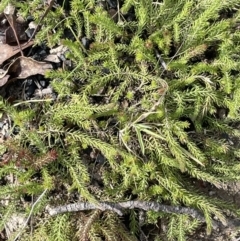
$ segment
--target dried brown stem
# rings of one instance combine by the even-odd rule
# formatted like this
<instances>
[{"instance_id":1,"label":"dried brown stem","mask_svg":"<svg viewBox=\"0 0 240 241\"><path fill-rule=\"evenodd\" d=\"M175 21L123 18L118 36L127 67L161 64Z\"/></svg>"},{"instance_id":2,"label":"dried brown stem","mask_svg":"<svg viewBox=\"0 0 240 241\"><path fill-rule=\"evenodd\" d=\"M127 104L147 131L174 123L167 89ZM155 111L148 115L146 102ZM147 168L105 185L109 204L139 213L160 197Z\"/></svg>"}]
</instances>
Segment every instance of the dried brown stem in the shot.
<instances>
[{"instance_id":1,"label":"dried brown stem","mask_svg":"<svg viewBox=\"0 0 240 241\"><path fill-rule=\"evenodd\" d=\"M19 48L20 50L21 56L24 56L23 53L20 42L19 41L16 31L15 26L15 17L13 15L9 14L4 14L8 22L12 29L16 40Z\"/></svg>"}]
</instances>

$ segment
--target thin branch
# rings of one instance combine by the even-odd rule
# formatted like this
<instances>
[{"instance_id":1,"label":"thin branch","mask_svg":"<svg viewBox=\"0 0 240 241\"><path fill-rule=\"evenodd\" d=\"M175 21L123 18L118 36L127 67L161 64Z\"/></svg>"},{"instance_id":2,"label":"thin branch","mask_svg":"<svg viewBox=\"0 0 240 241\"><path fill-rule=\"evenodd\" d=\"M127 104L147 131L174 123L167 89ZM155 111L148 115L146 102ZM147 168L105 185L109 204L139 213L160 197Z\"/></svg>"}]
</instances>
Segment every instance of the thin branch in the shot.
<instances>
[{"instance_id":1,"label":"thin branch","mask_svg":"<svg viewBox=\"0 0 240 241\"><path fill-rule=\"evenodd\" d=\"M111 211L116 212L119 216L123 216L122 210L125 209L132 209L136 208L147 211L153 211L157 212L161 211L166 213L185 214L189 215L190 216L195 219L197 219L202 222L206 222L205 221L204 215L200 212L194 209L186 207L165 205L156 202L138 201L128 201L126 202L113 203L107 202L100 202L96 204L89 203L85 202L81 202L70 204L65 205L52 208L48 206L46 207L46 211L48 212L50 216L54 216L60 214L68 212L76 212L80 211L89 210L99 209L102 211L110 210ZM218 221L216 221L212 220L212 224L213 228L216 228L220 226L225 226L224 224Z\"/></svg>"},{"instance_id":2,"label":"thin branch","mask_svg":"<svg viewBox=\"0 0 240 241\"><path fill-rule=\"evenodd\" d=\"M43 20L47 15L52 8L55 2L55 0L52 0L48 1L48 6L44 13L41 17L38 23L31 36L28 40L26 44L30 42L33 38L38 30L40 25Z\"/></svg>"},{"instance_id":3,"label":"thin branch","mask_svg":"<svg viewBox=\"0 0 240 241\"><path fill-rule=\"evenodd\" d=\"M188 214L194 218L198 219L201 221L205 221L204 216L198 211L197 210L185 207L175 206L166 205L160 204L156 202L138 201L126 201L128 202L112 203L104 202L100 202L97 204L95 204L84 202L75 203L66 205L60 206L53 208L48 207L47 210L51 216L52 216L67 212L74 212L86 210L99 209L103 211L108 210L114 211L115 212L122 216L123 215L121 211L123 209L131 209L138 208L146 211L150 211L150 210L158 212L158 211L162 211L166 213Z\"/></svg>"},{"instance_id":4,"label":"thin branch","mask_svg":"<svg viewBox=\"0 0 240 241\"><path fill-rule=\"evenodd\" d=\"M21 45L19 41L18 36L16 30L16 26L15 28L16 24L15 25L16 21L16 16L14 15L15 9L15 7L13 5L9 4L8 5L5 9L4 12L4 14L13 32L17 43L20 50L21 56L24 56Z\"/></svg>"},{"instance_id":5,"label":"thin branch","mask_svg":"<svg viewBox=\"0 0 240 241\"><path fill-rule=\"evenodd\" d=\"M75 203L62 206L54 207L56 208L46 207L46 208L50 215L52 216L67 212L75 212L85 210L90 210L99 209L103 211L108 210L114 211L115 212L119 215L121 216L124 214L119 210L122 208L112 203L102 202L96 204L84 202L78 202L80 203Z\"/></svg>"}]
</instances>

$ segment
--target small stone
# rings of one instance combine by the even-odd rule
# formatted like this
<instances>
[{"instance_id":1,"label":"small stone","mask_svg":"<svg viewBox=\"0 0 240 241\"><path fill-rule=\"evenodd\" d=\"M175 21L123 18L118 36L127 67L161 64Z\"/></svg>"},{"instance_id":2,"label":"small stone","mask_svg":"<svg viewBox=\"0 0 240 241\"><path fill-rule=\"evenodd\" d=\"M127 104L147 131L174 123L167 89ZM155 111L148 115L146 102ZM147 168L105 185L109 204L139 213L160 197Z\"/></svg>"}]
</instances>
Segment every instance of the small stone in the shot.
<instances>
[{"instance_id":1,"label":"small stone","mask_svg":"<svg viewBox=\"0 0 240 241\"><path fill-rule=\"evenodd\" d=\"M34 94L36 87L35 85L32 85L28 87L26 91L26 94L29 98L30 97Z\"/></svg>"},{"instance_id":2,"label":"small stone","mask_svg":"<svg viewBox=\"0 0 240 241\"><path fill-rule=\"evenodd\" d=\"M33 16L29 16L25 19L29 22L35 21L34 20Z\"/></svg>"},{"instance_id":3,"label":"small stone","mask_svg":"<svg viewBox=\"0 0 240 241\"><path fill-rule=\"evenodd\" d=\"M99 153L96 158L96 162L100 164L102 164L106 162L106 158L101 154Z\"/></svg>"},{"instance_id":4,"label":"small stone","mask_svg":"<svg viewBox=\"0 0 240 241\"><path fill-rule=\"evenodd\" d=\"M20 127L19 126L15 126L13 130L13 134L15 135L19 134L20 130Z\"/></svg>"},{"instance_id":5,"label":"small stone","mask_svg":"<svg viewBox=\"0 0 240 241\"><path fill-rule=\"evenodd\" d=\"M46 57L44 60L45 61L47 61L55 63L60 63L60 61L59 57L55 54L51 54L47 56Z\"/></svg>"},{"instance_id":6,"label":"small stone","mask_svg":"<svg viewBox=\"0 0 240 241\"><path fill-rule=\"evenodd\" d=\"M109 8L115 8L116 10L117 6L117 1L115 0L107 0L107 2L109 6Z\"/></svg>"},{"instance_id":7,"label":"small stone","mask_svg":"<svg viewBox=\"0 0 240 241\"><path fill-rule=\"evenodd\" d=\"M3 25L7 24L7 19L3 19L0 24Z\"/></svg>"},{"instance_id":8,"label":"small stone","mask_svg":"<svg viewBox=\"0 0 240 241\"><path fill-rule=\"evenodd\" d=\"M83 37L81 40L82 43L86 50L87 48L87 51L90 47L91 42L90 39L86 38L88 37Z\"/></svg>"},{"instance_id":9,"label":"small stone","mask_svg":"<svg viewBox=\"0 0 240 241\"><path fill-rule=\"evenodd\" d=\"M55 54L64 53L69 49L65 46L61 45L60 46L50 50L50 54Z\"/></svg>"},{"instance_id":10,"label":"small stone","mask_svg":"<svg viewBox=\"0 0 240 241\"><path fill-rule=\"evenodd\" d=\"M29 27L25 32L28 38L31 38L32 34L33 36L34 30L33 28L30 29Z\"/></svg>"},{"instance_id":11,"label":"small stone","mask_svg":"<svg viewBox=\"0 0 240 241\"><path fill-rule=\"evenodd\" d=\"M45 50L41 50L39 53L39 54L41 57L45 57L47 54Z\"/></svg>"},{"instance_id":12,"label":"small stone","mask_svg":"<svg viewBox=\"0 0 240 241\"><path fill-rule=\"evenodd\" d=\"M26 85L29 86L33 84L33 79L27 79Z\"/></svg>"},{"instance_id":13,"label":"small stone","mask_svg":"<svg viewBox=\"0 0 240 241\"><path fill-rule=\"evenodd\" d=\"M33 21L29 23L29 29L35 29L37 26L37 24Z\"/></svg>"},{"instance_id":14,"label":"small stone","mask_svg":"<svg viewBox=\"0 0 240 241\"><path fill-rule=\"evenodd\" d=\"M57 94L53 92L51 95L53 100L56 100L57 98Z\"/></svg>"},{"instance_id":15,"label":"small stone","mask_svg":"<svg viewBox=\"0 0 240 241\"><path fill-rule=\"evenodd\" d=\"M45 80L40 80L39 82L40 84L43 88L47 86L45 85L47 85Z\"/></svg>"},{"instance_id":16,"label":"small stone","mask_svg":"<svg viewBox=\"0 0 240 241\"><path fill-rule=\"evenodd\" d=\"M66 61L66 58L64 54L61 54L57 55L59 59L63 61L63 62Z\"/></svg>"}]
</instances>

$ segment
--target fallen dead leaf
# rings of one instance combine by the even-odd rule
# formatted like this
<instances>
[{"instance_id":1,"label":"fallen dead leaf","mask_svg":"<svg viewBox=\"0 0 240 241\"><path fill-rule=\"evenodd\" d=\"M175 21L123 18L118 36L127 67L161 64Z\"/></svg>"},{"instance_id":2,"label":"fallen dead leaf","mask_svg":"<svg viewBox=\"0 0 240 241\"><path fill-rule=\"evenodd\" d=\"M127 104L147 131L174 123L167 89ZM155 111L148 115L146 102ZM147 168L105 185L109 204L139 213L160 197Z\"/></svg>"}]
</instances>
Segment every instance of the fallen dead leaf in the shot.
<instances>
[{"instance_id":1,"label":"fallen dead leaf","mask_svg":"<svg viewBox=\"0 0 240 241\"><path fill-rule=\"evenodd\" d=\"M52 65L44 62L40 62L28 57L24 57L22 56L20 57L19 57L10 64L8 68L4 73L0 75L0 86L6 85L5 84L9 81L11 81L17 79L24 79L30 76L38 74L44 75L47 70L52 69Z\"/></svg>"},{"instance_id":2,"label":"fallen dead leaf","mask_svg":"<svg viewBox=\"0 0 240 241\"><path fill-rule=\"evenodd\" d=\"M23 79L33 75L39 74L44 75L46 71L47 70L52 69L52 65L44 62L40 62L28 57L24 57L22 56L18 58L9 66L8 70L8 74L10 74L12 78Z\"/></svg>"},{"instance_id":3,"label":"fallen dead leaf","mask_svg":"<svg viewBox=\"0 0 240 241\"><path fill-rule=\"evenodd\" d=\"M0 87L6 84L10 76L11 75L5 75L4 77L0 79Z\"/></svg>"},{"instance_id":4,"label":"fallen dead leaf","mask_svg":"<svg viewBox=\"0 0 240 241\"><path fill-rule=\"evenodd\" d=\"M12 46L8 45L9 44L4 44L0 43L0 65L4 63L4 61L5 61L12 57L20 52L20 48L17 46L16 45ZM30 42L22 44L21 46L22 50L27 48L33 45L34 43L34 41L30 41Z\"/></svg>"},{"instance_id":5,"label":"fallen dead leaf","mask_svg":"<svg viewBox=\"0 0 240 241\"><path fill-rule=\"evenodd\" d=\"M16 33L19 41L25 41L27 40L27 36L25 32L26 26L26 24L18 23L17 22L15 23ZM5 43L10 44L8 43L13 43L17 42L16 37L15 37L13 29L12 29L10 25L5 31Z\"/></svg>"}]
</instances>

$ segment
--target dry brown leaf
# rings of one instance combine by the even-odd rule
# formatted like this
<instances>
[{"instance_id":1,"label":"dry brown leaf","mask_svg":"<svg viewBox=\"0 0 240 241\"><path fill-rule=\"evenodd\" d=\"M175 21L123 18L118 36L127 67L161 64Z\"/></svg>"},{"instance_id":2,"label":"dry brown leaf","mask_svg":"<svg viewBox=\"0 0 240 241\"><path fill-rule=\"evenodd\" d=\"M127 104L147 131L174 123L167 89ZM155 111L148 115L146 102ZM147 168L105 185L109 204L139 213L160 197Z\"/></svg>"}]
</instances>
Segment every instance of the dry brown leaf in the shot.
<instances>
[{"instance_id":1,"label":"dry brown leaf","mask_svg":"<svg viewBox=\"0 0 240 241\"><path fill-rule=\"evenodd\" d=\"M11 75L6 75L0 79L0 87L6 84L10 76Z\"/></svg>"},{"instance_id":2,"label":"dry brown leaf","mask_svg":"<svg viewBox=\"0 0 240 241\"><path fill-rule=\"evenodd\" d=\"M6 85L5 84L9 81L7 80L11 81L17 79L24 79L30 76L38 74L44 75L47 70L52 69L52 65L44 62L40 62L35 60L31 58L21 56L15 60L11 63L6 71L1 75L0 76L0 86ZM8 77L6 76L10 76L10 78Z\"/></svg>"},{"instance_id":3,"label":"dry brown leaf","mask_svg":"<svg viewBox=\"0 0 240 241\"><path fill-rule=\"evenodd\" d=\"M27 40L27 36L25 32L26 28L26 24L18 23L16 21L15 26L15 28L17 36L19 41L25 41ZM9 44L10 43L15 43L17 41L15 36L14 33L13 29L9 26L5 31L5 43Z\"/></svg>"},{"instance_id":4,"label":"dry brown leaf","mask_svg":"<svg viewBox=\"0 0 240 241\"><path fill-rule=\"evenodd\" d=\"M8 45L9 44L4 44L0 43L0 65L4 63L3 62L7 60L20 52L20 48L17 46L16 45L12 46ZM34 44L34 41L30 41L30 42L22 44L21 46L22 50L31 46Z\"/></svg>"},{"instance_id":5,"label":"dry brown leaf","mask_svg":"<svg viewBox=\"0 0 240 241\"><path fill-rule=\"evenodd\" d=\"M30 76L38 74L44 75L47 70L52 69L52 65L44 62L40 62L28 57L24 57L22 56L18 58L9 66L8 70L8 74L12 75L11 76L11 78L24 79Z\"/></svg>"},{"instance_id":6,"label":"dry brown leaf","mask_svg":"<svg viewBox=\"0 0 240 241\"><path fill-rule=\"evenodd\" d=\"M11 39L12 34L12 32L18 45L19 46L21 55L24 56L21 48L17 32L16 31L16 14L15 16L16 11L14 10L16 10L15 6L14 6L9 3L5 9L4 10L4 14L8 22L11 27L12 31L11 31L9 27L8 29L5 33L6 37L8 36L6 35L8 32L8 35Z\"/></svg>"}]
</instances>

